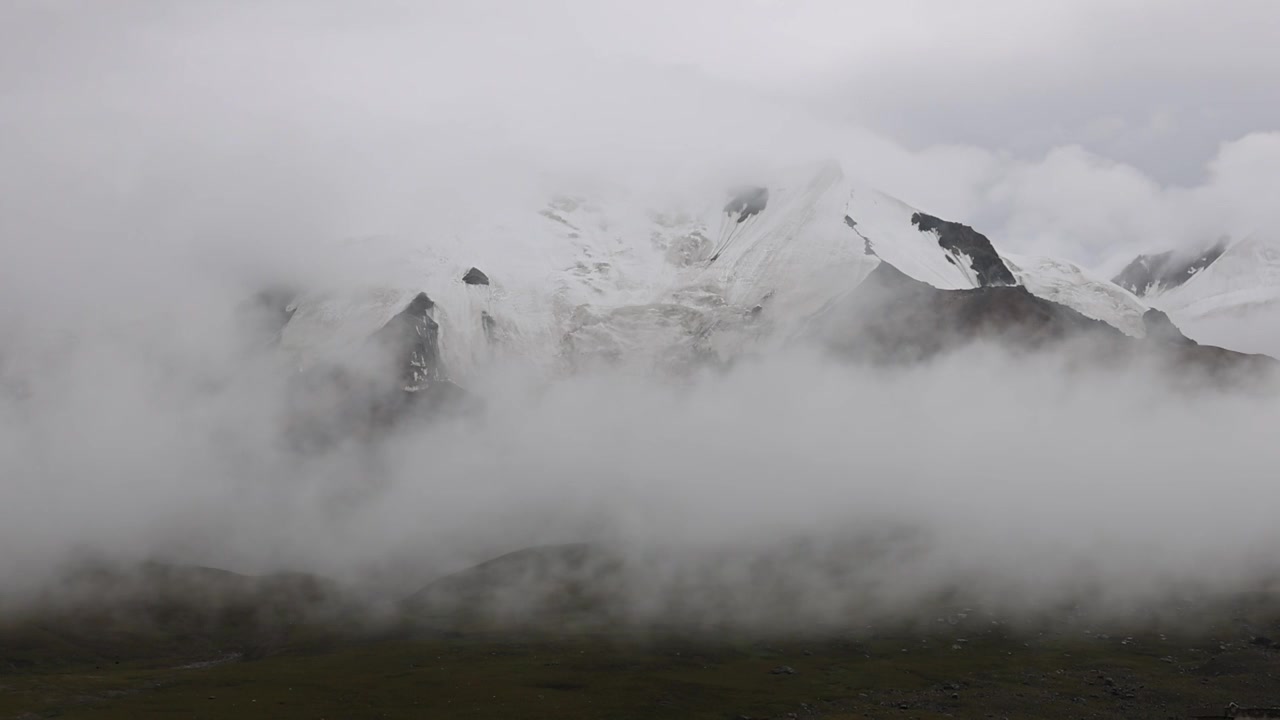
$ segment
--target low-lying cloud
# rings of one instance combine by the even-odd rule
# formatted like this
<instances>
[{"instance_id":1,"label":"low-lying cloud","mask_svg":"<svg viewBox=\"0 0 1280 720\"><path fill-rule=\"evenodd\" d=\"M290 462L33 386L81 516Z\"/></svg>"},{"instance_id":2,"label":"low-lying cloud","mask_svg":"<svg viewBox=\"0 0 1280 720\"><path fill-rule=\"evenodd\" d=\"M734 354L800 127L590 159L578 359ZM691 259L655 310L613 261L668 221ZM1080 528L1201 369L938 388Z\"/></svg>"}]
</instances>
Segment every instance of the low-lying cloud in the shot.
<instances>
[{"instance_id":1,"label":"low-lying cloud","mask_svg":"<svg viewBox=\"0 0 1280 720\"><path fill-rule=\"evenodd\" d=\"M1173 591L1227 592L1262 589L1275 579L1274 469L1280 458L1269 439L1279 411L1273 385L1231 390L1175 387L1152 366L1116 371L1082 368L1069 356L1013 356L997 348L976 346L909 369L857 367L803 349L679 379L597 373L548 381L505 372L471 389L483 398L483 411L400 427L379 438L299 454L285 442L280 386L257 376L210 385L168 385L147 374L107 367L109 383L67 378L5 403L5 500L0 515L5 584L10 592L32 591L78 557L191 562L254 572L308 570L359 584L363 592L391 600L442 573L524 547L581 541L638 559L632 599L641 608L695 575L742 604L743 617L762 623L762 609L751 605L753 575L732 570L800 543L818 555L800 554L774 568L787 584L786 622L830 621L856 591L867 619L903 612L953 589L1011 611L1045 611L1080 595L1116 613L1156 603ZM887 536L862 558L847 548ZM711 611L686 598L685 612Z\"/></svg>"}]
</instances>

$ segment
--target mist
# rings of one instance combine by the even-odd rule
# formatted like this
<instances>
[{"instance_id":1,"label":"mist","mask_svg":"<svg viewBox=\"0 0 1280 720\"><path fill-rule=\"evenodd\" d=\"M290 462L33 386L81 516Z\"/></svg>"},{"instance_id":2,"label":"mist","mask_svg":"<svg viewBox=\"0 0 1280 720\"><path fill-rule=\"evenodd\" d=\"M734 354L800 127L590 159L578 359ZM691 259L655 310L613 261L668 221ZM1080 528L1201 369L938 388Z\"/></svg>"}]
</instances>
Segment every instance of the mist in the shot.
<instances>
[{"instance_id":1,"label":"mist","mask_svg":"<svg viewBox=\"0 0 1280 720\"><path fill-rule=\"evenodd\" d=\"M462 8L271 3L248 8L16 3L0 11L0 198L0 596L17 603L34 597L82 557L196 563L256 574L295 569L333 577L389 601L445 574L522 547L585 542L633 558L630 605L639 618L696 573L720 593L749 599L752 579L733 565L801 543L814 551L785 570L791 620L828 622L846 611L850 582L823 570L861 538L891 537L858 572L859 620L891 615L956 587L1005 610L1035 613L1087 592L1103 610L1127 614L1175 589L1254 590L1276 578L1280 390L1270 378L1228 388L1177 379L1155 363L1098 369L1074 354L1028 355L981 343L900 369L850 363L804 344L678 375L601 370L551 375L516 362L484 368L465 386L479 407L301 453L287 442L297 418L288 366L243 326L242 305L264 287L364 287L387 265L350 241L377 236L388 254L446 245L504 251L468 234L477 222L570 185L676 196L686 187L731 187L793 166L836 159L849 174L951 219L976 225L1009 251L1049 253L1104 268L1165 242L1183 245L1275 227L1271 191L1280 154L1275 126L1233 127L1209 155L1180 161L1204 170L1189 180L1102 155L1081 136L1030 149L900 139L807 95L779 91L780 81L822 73L745 65L737 78L720 62L655 63L654 54L697 38L648 34L648 45L602 52L619 18L602 19L579 3L556 3L543 14L497 2L492 14ZM743 604L742 618L763 623L777 606ZM728 45L759 30L726 28ZM715 17L721 4L703 3L695 17ZM691 598L694 618L714 612Z\"/></svg>"},{"instance_id":2,"label":"mist","mask_svg":"<svg viewBox=\"0 0 1280 720\"><path fill-rule=\"evenodd\" d=\"M896 530L908 532L891 564L875 566L874 599L861 607L897 612L955 586L1019 613L1047 610L1084 588L1100 588L1117 613L1159 600L1172 587L1218 592L1261 589L1274 577L1276 453L1268 439L1278 417L1274 385L1243 391L1173 386L1154 365L1119 372L1070 368L1071 358L1013 356L1001 349L977 346L907 370L855 366L802 350L680 379L604 373L547 381L503 372L473 387L485 401L482 413L405 426L374 441L353 441L317 454L299 454L283 443L283 398L269 380L249 377L215 387L168 385L132 369L95 364L112 382L67 379L6 404L4 534L6 591L30 593L85 553L120 561L160 559L256 572L305 569L395 596L435 577L522 547L584 542L660 562L637 566L648 594L716 557L769 553L798 541L831 546ZM795 605L826 621L840 603L839 582L800 562L786 571ZM727 571L718 590L751 596L748 580Z\"/></svg>"}]
</instances>

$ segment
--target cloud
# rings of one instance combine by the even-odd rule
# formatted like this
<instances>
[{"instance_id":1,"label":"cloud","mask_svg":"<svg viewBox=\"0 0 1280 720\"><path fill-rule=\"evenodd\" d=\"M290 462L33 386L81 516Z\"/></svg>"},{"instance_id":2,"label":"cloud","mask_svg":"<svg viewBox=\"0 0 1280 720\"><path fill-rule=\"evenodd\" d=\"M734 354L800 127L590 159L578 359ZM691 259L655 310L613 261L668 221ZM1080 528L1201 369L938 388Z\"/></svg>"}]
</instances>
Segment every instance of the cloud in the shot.
<instances>
[{"instance_id":1,"label":"cloud","mask_svg":"<svg viewBox=\"0 0 1280 720\"><path fill-rule=\"evenodd\" d=\"M1161 185L1137 169L1073 147L1057 148L1035 163L1011 163L990 186L988 199L1006 213L1001 233L1006 240L1002 247L1018 248L1113 267L1141 251L1204 247L1224 235L1238 239L1256 232L1270 232L1277 218L1265 189L1273 184L1277 175L1277 133L1257 133L1223 144L1208 165L1206 182L1190 187Z\"/></svg>"},{"instance_id":2,"label":"cloud","mask_svg":"<svg viewBox=\"0 0 1280 720\"><path fill-rule=\"evenodd\" d=\"M636 606L660 607L702 563L759 561L789 547L830 548L785 569L795 622L828 622L845 609L839 592L855 593L869 602L859 612L869 621L898 615L950 589L1012 612L1044 612L1079 593L1113 613L1155 602L1170 590L1251 590L1274 576L1274 558L1257 551L1280 539L1270 518L1276 455L1266 433L1274 426L1277 388L1251 387L1247 392L1173 391L1150 367L1121 372L1069 370L1071 357L1014 357L980 346L908 370L849 366L804 351L769 357L681 381L603 373L532 384L517 375L475 385L488 407L482 415L408 426L379 440L300 455L284 449L280 385L253 374L206 388L160 380L132 361L94 354L95 378L67 368L34 387L28 401L5 405L5 502L0 508L6 587L11 595L30 589L87 550L117 560L156 558L256 571L307 569L358 582L390 599L437 574L524 546L586 541L648 561L635 569ZM749 579L724 567L710 576L708 592L736 597L744 618L761 618ZM869 563L889 552L893 567L831 575L832 561L876 537ZM684 610L700 617L714 610L687 599Z\"/></svg>"},{"instance_id":3,"label":"cloud","mask_svg":"<svg viewBox=\"0 0 1280 720\"><path fill-rule=\"evenodd\" d=\"M1169 578L1248 583L1255 548L1274 542L1266 471L1278 461L1263 432L1277 423L1267 398L1174 394L1142 377L1075 375L1054 363L972 354L908 373L858 371L806 355L767 359L683 385L606 376L551 383L493 378L485 417L414 429L384 442L301 458L281 446L289 405L276 365L248 355L234 308L267 282L365 284L376 263L337 240L389 234L404 248L464 243L456 231L565 185L677 191L685 184L738 182L835 156L850 175L938 215L976 225L1003 248L1105 265L1139 251L1269 225L1279 150L1270 104L1229 120L1163 103L1183 86L1207 108L1222 99L1219 81L1238 72L1240 97L1277 67L1254 3L1208 13L1181 3L992 3L980 14L945 4L725 3L408 4L262 3L244 6L10 3L0 10L0 251L0 548L0 578L35 578L86 547L132 559L156 554L253 570L301 567L350 576L399 562L427 573L525 544L579 539L696 548L778 540L892 520L926 530L931 544L894 591L983 574L1045 599L1080 577L1081 564L1139 595ZM1177 165L1208 169L1181 185L1138 160L1173 149ZM1192 21L1243 34L1198 45ZM1217 154L1177 150L1188 133L1210 135ZM1177 29L1185 43L1165 42L1150 28Z\"/></svg>"}]
</instances>

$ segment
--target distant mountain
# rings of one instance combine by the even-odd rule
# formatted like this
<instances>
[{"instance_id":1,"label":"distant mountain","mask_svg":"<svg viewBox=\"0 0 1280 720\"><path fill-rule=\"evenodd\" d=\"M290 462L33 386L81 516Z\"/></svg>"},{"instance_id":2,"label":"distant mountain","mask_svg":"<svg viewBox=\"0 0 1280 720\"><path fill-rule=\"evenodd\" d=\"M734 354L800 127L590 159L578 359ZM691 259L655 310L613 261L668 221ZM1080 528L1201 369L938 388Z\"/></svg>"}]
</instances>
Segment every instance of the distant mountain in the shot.
<instances>
[{"instance_id":1,"label":"distant mountain","mask_svg":"<svg viewBox=\"0 0 1280 720\"><path fill-rule=\"evenodd\" d=\"M585 543L521 549L433 581L403 601L402 610L415 615L462 616L485 622L516 623L535 620L545 622L548 617L578 618L620 611L623 589L622 559Z\"/></svg>"},{"instance_id":2,"label":"distant mountain","mask_svg":"<svg viewBox=\"0 0 1280 720\"><path fill-rule=\"evenodd\" d=\"M1202 251L1191 253L1168 251L1160 253L1139 255L1124 268L1112 281L1116 284L1139 296L1155 295L1180 286L1218 259L1228 247L1226 241L1219 241Z\"/></svg>"},{"instance_id":3,"label":"distant mountain","mask_svg":"<svg viewBox=\"0 0 1280 720\"><path fill-rule=\"evenodd\" d=\"M923 360L979 340L998 343L1017 350L1051 350L1070 342L1080 355L1113 366L1138 358L1150 359L1178 369L1202 372L1205 377L1231 377L1230 373L1264 371L1277 365L1268 358L1202 345L1186 337L1162 311L1151 309L1143 313L1144 337L1132 338L1110 324L1089 317L1068 306L1035 295L1024 285L992 286L961 290L942 290L910 278L885 262L851 293L829 307L810 323L811 338L844 356L880 363L900 364Z\"/></svg>"},{"instance_id":4,"label":"distant mountain","mask_svg":"<svg viewBox=\"0 0 1280 720\"><path fill-rule=\"evenodd\" d=\"M24 609L15 609L0 621L0 658L6 668L36 667L49 662L78 662L104 666L132 658L203 664L177 666L193 668L231 660L259 658L277 651L292 640L296 628L311 624L355 625L357 605L345 587L323 577L302 573L246 575L209 567L151 562L136 564L86 560L67 570Z\"/></svg>"},{"instance_id":5,"label":"distant mountain","mask_svg":"<svg viewBox=\"0 0 1280 720\"><path fill-rule=\"evenodd\" d=\"M1280 239L1274 235L1255 234L1235 242L1217 244L1205 253L1196 255L1192 261L1168 261L1162 266L1165 271L1158 279L1145 285L1139 295L1143 302L1166 313L1187 335L1201 342L1223 346L1244 352L1259 353L1280 357ZM1132 270L1146 257L1163 258L1176 257L1174 253L1169 252L1154 256L1141 256L1116 278L1118 282L1127 273L1131 279L1139 274Z\"/></svg>"}]
</instances>

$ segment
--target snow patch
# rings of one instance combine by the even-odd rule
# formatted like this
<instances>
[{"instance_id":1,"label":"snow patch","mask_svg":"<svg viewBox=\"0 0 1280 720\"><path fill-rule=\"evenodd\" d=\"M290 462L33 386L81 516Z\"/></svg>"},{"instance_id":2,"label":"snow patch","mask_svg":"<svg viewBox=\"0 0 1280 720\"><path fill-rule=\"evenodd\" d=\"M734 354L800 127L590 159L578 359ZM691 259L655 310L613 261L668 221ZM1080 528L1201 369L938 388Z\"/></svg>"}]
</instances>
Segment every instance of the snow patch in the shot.
<instances>
[{"instance_id":1,"label":"snow patch","mask_svg":"<svg viewBox=\"0 0 1280 720\"><path fill-rule=\"evenodd\" d=\"M1115 284L1092 275L1075 264L1040 256L1025 256L1004 254L1005 262L1020 284L1034 295L1069 307L1090 318L1108 323L1131 337L1144 337L1146 333L1143 317L1148 307L1130 292Z\"/></svg>"}]
</instances>

